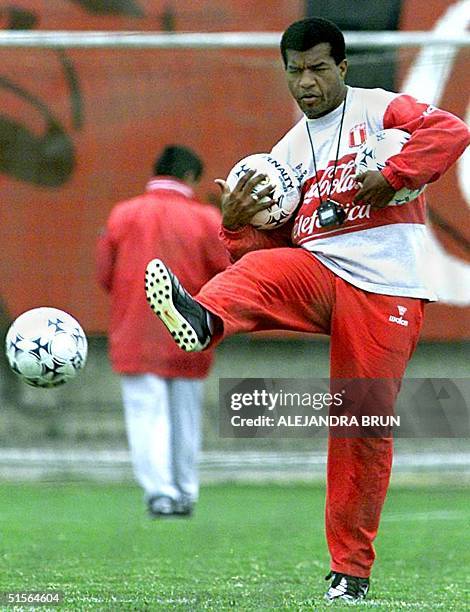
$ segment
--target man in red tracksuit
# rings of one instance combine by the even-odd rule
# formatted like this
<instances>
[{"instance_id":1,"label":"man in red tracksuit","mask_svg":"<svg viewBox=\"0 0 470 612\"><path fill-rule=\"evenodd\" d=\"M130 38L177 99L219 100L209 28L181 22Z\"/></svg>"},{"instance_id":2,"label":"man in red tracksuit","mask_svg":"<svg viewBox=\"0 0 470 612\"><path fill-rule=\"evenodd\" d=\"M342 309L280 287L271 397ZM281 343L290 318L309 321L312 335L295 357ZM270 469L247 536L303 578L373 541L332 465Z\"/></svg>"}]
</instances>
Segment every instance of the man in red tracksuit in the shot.
<instances>
[{"instance_id":1,"label":"man in red tracksuit","mask_svg":"<svg viewBox=\"0 0 470 612\"><path fill-rule=\"evenodd\" d=\"M153 177L147 184L145 193L116 205L113 209L98 243L97 266L99 282L111 297L111 316L109 334L110 356L113 368L120 375L127 431L135 475L144 490L150 517L189 516L198 497L197 461L200 443L200 418L203 380L207 375L213 359L213 350L198 354L182 353L149 310L139 281L149 260L157 256L165 258L178 273L193 293L197 292L206 281L226 267L228 259L225 249L219 240L220 213L215 207L203 204L195 199L193 188L200 178L203 168L201 159L187 147L167 146L155 163Z\"/></svg>"},{"instance_id":2,"label":"man in red tracksuit","mask_svg":"<svg viewBox=\"0 0 470 612\"><path fill-rule=\"evenodd\" d=\"M221 179L223 217L221 235L235 263L204 286L192 299L162 261L149 262L146 277L147 297L152 307L184 350L201 350L234 333L279 329L331 335L331 379L382 379L382 411L391 414L401 378L418 340L425 302L436 298L419 275L419 258L426 236L424 195L402 206L388 205L397 191L404 187L414 190L439 178L460 156L470 141L468 126L453 115L407 96L378 89L353 88L344 83L347 67L343 34L332 22L313 17L291 24L284 33L280 44L289 88L305 116L272 148L272 154L297 170L303 197L294 219L279 229L263 233L249 224L254 214L271 204L261 200L272 192L269 185L254 194L253 190L265 179L251 171L241 177L233 192ZM359 601L366 596L375 555L373 544L390 478L392 459L392 437L341 438L330 436L328 445L326 531L331 558L331 584L325 596L329 600ZM411 135L399 154L390 157L382 171L370 171L356 177L354 161L359 146L369 134L395 127ZM166 286L169 298L159 305L153 297L156 282ZM325 212L334 212L337 217L331 224Z\"/></svg>"}]
</instances>

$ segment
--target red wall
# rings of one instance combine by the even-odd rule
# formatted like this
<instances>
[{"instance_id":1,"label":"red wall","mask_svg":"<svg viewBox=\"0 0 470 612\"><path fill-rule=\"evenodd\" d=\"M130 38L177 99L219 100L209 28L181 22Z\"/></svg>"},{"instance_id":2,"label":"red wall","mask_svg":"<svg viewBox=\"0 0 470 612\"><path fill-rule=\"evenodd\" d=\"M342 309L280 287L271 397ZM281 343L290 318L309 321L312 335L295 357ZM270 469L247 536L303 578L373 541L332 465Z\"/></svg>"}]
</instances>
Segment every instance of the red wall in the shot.
<instances>
[{"instance_id":1,"label":"red wall","mask_svg":"<svg viewBox=\"0 0 470 612\"><path fill-rule=\"evenodd\" d=\"M36 185L5 171L1 178L0 239L3 246L1 262L2 289L1 295L11 316L38 305L52 305L67 310L80 320L88 332L105 331L107 322L107 300L94 281L94 248L97 234L114 202L142 192L157 153L168 143L183 143L200 152L207 164L205 179L200 189L201 197L215 197L219 190L213 183L214 178L226 175L235 161L250 152L267 150L292 124L294 109L286 91L278 51L250 51L70 50L65 53L76 75L81 103L81 125L73 124L70 88L58 53L50 50L4 50L0 51L0 117L41 138L51 117L59 122L74 150L74 169L52 186ZM176 8L172 23L180 30L282 30L287 24L301 16L301 2L279 0L268 5L249 1L184 3L184 9ZM93 14L84 8L65 0L31 2L12 0L17 9L36 13L36 29L108 29L153 30L162 28L164 8L182 6L180 2L139 0L135 2L145 13L144 18ZM24 90L23 94L2 85L2 78ZM7 13L2 13L2 26L11 28ZM245 60L248 54L250 65L247 71ZM116 4L109 0L108 8Z\"/></svg>"},{"instance_id":2,"label":"red wall","mask_svg":"<svg viewBox=\"0 0 470 612\"><path fill-rule=\"evenodd\" d=\"M468 184L470 176L462 177L459 173L455 164L439 181L429 186L426 192L429 208L429 223L440 244L458 261L470 264L470 202L467 202L461 187L463 179ZM430 339L449 339L470 338L470 307L455 307L444 304L432 304L427 307L423 336ZM468 69L469 47L463 49L457 54L438 106L453 112L461 117L465 117L469 101L470 75ZM402 6L402 30L432 30L449 9L463 3L452 0L434 0L427 2L420 0L406 0ZM448 271L448 280L457 285L464 282L450 264ZM403 59L402 75L404 79L410 64L409 59ZM437 61L435 78L439 80L439 65ZM426 91L422 91L422 99L426 101ZM470 285L467 289L467 295L470 296ZM453 33L458 33L454 24ZM465 29L465 18L461 22Z\"/></svg>"},{"instance_id":3,"label":"red wall","mask_svg":"<svg viewBox=\"0 0 470 612\"><path fill-rule=\"evenodd\" d=\"M66 310L78 318L89 333L105 331L107 323L107 300L94 281L94 251L97 234L114 202L142 192L156 155L166 143L188 144L203 155L208 169L199 191L201 198L216 199L218 191L212 179L225 175L236 160L249 153L265 151L289 129L297 115L286 88L278 51L69 50L62 57L57 51L0 49L0 140L14 128L40 142L51 121L59 125L62 140L47 137L46 154L58 147L69 147L69 165L51 173L51 162L46 162L50 185L22 177L14 170L4 167L0 156L0 190L1 296L11 316L38 305L52 305ZM0 12L0 27L9 28L27 18L34 29L119 30L159 30L169 25L180 31L283 30L287 24L303 16L304 1L276 0L266 3L250 0L181 2L166 0L12 0ZM453 171L428 190L431 206L451 225L470 238L469 212ZM424 335L429 338L470 337L469 310L439 305L429 306ZM451 2L408 0L404 4L402 26L406 29L428 29ZM441 105L463 115L468 99L461 95L470 79L462 64L458 63ZM437 228L438 236L450 251L460 257L467 257L459 242ZM68 63L77 84L74 98L63 63ZM0 151L9 158L16 152L3 145ZM29 155L28 148L19 156L23 162Z\"/></svg>"}]
</instances>

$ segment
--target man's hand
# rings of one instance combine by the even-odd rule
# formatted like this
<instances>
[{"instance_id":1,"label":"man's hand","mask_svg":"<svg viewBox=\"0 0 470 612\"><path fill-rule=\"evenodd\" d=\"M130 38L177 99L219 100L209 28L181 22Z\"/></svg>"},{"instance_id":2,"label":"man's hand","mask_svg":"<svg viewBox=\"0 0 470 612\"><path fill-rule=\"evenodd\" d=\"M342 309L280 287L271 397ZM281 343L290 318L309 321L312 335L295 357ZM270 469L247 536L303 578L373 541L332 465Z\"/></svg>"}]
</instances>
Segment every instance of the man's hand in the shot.
<instances>
[{"instance_id":1,"label":"man's hand","mask_svg":"<svg viewBox=\"0 0 470 612\"><path fill-rule=\"evenodd\" d=\"M395 189L390 185L380 171L368 171L355 177L357 182L361 184L361 188L354 198L354 202L362 202L370 205L375 208L382 208L386 207L395 194Z\"/></svg>"},{"instance_id":2,"label":"man's hand","mask_svg":"<svg viewBox=\"0 0 470 612\"><path fill-rule=\"evenodd\" d=\"M266 176L262 174L255 175L255 170L250 170L241 177L232 192L224 179L216 179L215 181L222 189L221 203L222 217L222 223L224 227L230 230L236 230L248 224L256 213L262 210L269 208L274 202L271 197L274 189L272 185L269 185L260 190L255 194L252 193L255 188L266 180ZM261 201L266 197L270 198L266 201Z\"/></svg>"}]
</instances>

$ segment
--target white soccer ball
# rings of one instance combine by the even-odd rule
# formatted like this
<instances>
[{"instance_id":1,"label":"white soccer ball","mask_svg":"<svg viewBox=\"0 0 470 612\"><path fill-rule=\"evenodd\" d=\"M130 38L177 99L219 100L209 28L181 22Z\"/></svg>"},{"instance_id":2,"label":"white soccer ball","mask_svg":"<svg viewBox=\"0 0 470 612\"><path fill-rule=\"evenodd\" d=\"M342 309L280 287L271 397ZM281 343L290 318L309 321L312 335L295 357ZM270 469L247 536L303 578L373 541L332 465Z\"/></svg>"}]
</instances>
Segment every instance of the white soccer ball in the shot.
<instances>
[{"instance_id":1,"label":"white soccer ball","mask_svg":"<svg viewBox=\"0 0 470 612\"><path fill-rule=\"evenodd\" d=\"M360 174L369 170L376 171L381 171L385 166L387 161L390 157L399 153L406 142L409 140L410 136L407 132L393 128L379 131L369 136L366 140L360 147L357 153L355 161L356 173ZM425 189L425 185L420 188L414 190L404 187L396 192L389 205L403 205L415 199Z\"/></svg>"},{"instance_id":2,"label":"white soccer ball","mask_svg":"<svg viewBox=\"0 0 470 612\"><path fill-rule=\"evenodd\" d=\"M266 153L251 155L237 162L228 175L227 182L232 191L241 177L250 170L256 170L256 174L265 174L267 179L254 190L254 194L270 184L274 187L273 198L275 204L257 213L250 221L251 225L259 229L268 230L276 228L284 224L291 216L300 201L300 190L298 178L293 169L287 164Z\"/></svg>"},{"instance_id":3,"label":"white soccer ball","mask_svg":"<svg viewBox=\"0 0 470 612\"><path fill-rule=\"evenodd\" d=\"M75 377L85 364L87 355L87 339L81 326L72 316L56 308L40 307L28 311L20 315L11 325L6 336L6 355L12 370L28 384L37 387L49 388L58 386Z\"/></svg>"}]
</instances>

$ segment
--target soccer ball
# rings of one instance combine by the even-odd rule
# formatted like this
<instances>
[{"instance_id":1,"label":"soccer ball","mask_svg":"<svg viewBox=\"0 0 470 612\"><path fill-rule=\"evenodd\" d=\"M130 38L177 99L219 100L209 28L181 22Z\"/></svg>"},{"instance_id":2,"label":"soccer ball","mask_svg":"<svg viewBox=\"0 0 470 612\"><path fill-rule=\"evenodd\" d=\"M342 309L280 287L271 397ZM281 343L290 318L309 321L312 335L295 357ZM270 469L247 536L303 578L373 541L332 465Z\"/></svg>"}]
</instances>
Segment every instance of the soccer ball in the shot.
<instances>
[{"instance_id":1,"label":"soccer ball","mask_svg":"<svg viewBox=\"0 0 470 612\"><path fill-rule=\"evenodd\" d=\"M355 160L356 174L362 174L369 170L376 171L381 171L385 166L388 158L399 153L404 145L409 140L410 135L405 131L393 128L379 131L369 136L359 149ZM425 185L420 188L413 190L405 187L397 191L392 199L388 204L392 206L403 205L415 199L424 190Z\"/></svg>"},{"instance_id":2,"label":"soccer ball","mask_svg":"<svg viewBox=\"0 0 470 612\"><path fill-rule=\"evenodd\" d=\"M232 191L241 177L250 170L256 170L256 174L265 174L267 179L257 186L253 193L260 191L269 184L274 187L273 198L276 203L266 209L259 212L251 219L250 224L259 229L266 230L277 228L285 223L296 209L300 199L299 181L293 169L285 163L266 153L251 155L237 162L228 175L227 182Z\"/></svg>"},{"instance_id":3,"label":"soccer ball","mask_svg":"<svg viewBox=\"0 0 470 612\"><path fill-rule=\"evenodd\" d=\"M56 308L40 307L25 312L18 317L9 328L6 337L6 355L12 370L28 384L37 387L49 388L58 386L75 377L85 364L87 353L87 340L84 332L79 323L70 315Z\"/></svg>"}]
</instances>

